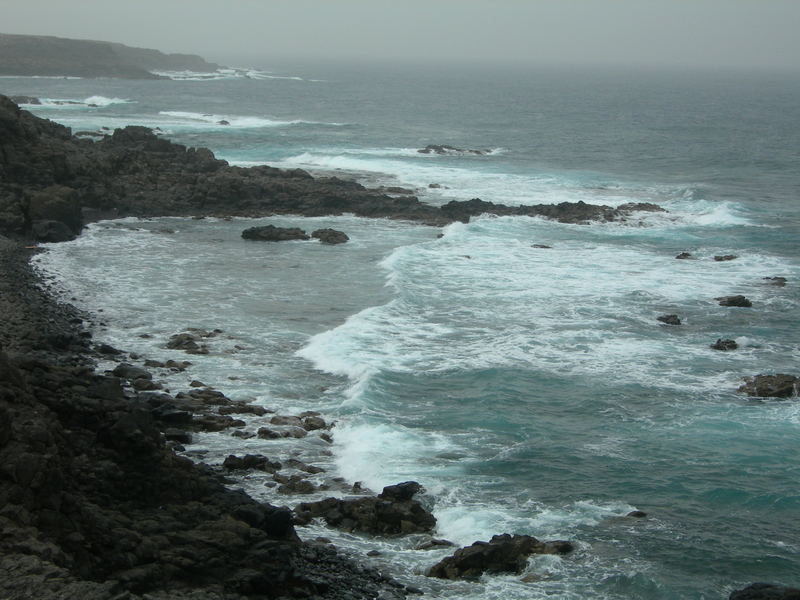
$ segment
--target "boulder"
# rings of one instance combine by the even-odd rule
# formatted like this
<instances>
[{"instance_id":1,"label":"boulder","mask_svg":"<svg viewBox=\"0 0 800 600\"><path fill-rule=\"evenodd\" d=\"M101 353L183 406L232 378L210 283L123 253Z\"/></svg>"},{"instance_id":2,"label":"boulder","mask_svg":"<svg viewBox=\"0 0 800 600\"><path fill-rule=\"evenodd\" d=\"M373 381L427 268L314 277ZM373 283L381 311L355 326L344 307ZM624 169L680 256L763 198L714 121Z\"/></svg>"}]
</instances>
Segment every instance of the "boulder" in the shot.
<instances>
[{"instance_id":1,"label":"boulder","mask_svg":"<svg viewBox=\"0 0 800 600\"><path fill-rule=\"evenodd\" d=\"M659 321L668 325L681 325L681 320L677 315L673 314L666 314L668 315L663 315L656 318Z\"/></svg>"},{"instance_id":2,"label":"boulder","mask_svg":"<svg viewBox=\"0 0 800 600\"><path fill-rule=\"evenodd\" d=\"M267 226L254 227L244 230L241 235L243 239L259 241L277 241L300 240L307 240L311 238L300 228L283 228L272 225L265 225Z\"/></svg>"},{"instance_id":3,"label":"boulder","mask_svg":"<svg viewBox=\"0 0 800 600\"><path fill-rule=\"evenodd\" d=\"M752 302L743 295L735 295L729 296L719 297L715 298L718 302L720 306L739 307L752 307Z\"/></svg>"},{"instance_id":4,"label":"boulder","mask_svg":"<svg viewBox=\"0 0 800 600\"><path fill-rule=\"evenodd\" d=\"M713 258L714 261L721 262L734 260L738 258L738 256L736 255L715 255Z\"/></svg>"},{"instance_id":5,"label":"boulder","mask_svg":"<svg viewBox=\"0 0 800 600\"><path fill-rule=\"evenodd\" d=\"M729 596L729 600L800 600L800 588L793 588L780 585L765 583L754 583L744 588L733 592Z\"/></svg>"},{"instance_id":6,"label":"boulder","mask_svg":"<svg viewBox=\"0 0 800 600\"><path fill-rule=\"evenodd\" d=\"M734 340L728 339L718 339L715 343L710 346L713 349L723 351L727 351L734 350L738 348L738 344Z\"/></svg>"},{"instance_id":7,"label":"boulder","mask_svg":"<svg viewBox=\"0 0 800 600\"><path fill-rule=\"evenodd\" d=\"M763 279L767 281L769 284L774 285L780 287L785 287L787 280L787 278L779 276L773 277L764 277Z\"/></svg>"},{"instance_id":8,"label":"boulder","mask_svg":"<svg viewBox=\"0 0 800 600\"><path fill-rule=\"evenodd\" d=\"M565 554L573 551L573 544L565 541L542 542L532 536L503 534L493 536L489 542L480 541L458 550L451 556L444 559L428 570L427 576L445 579L476 579L485 573L521 573L526 566L528 557L534 554Z\"/></svg>"},{"instance_id":9,"label":"boulder","mask_svg":"<svg viewBox=\"0 0 800 600\"><path fill-rule=\"evenodd\" d=\"M750 396L757 397L772 397L785 398L797 396L800 388L800 378L792 375L784 374L767 375L760 374L747 379L745 383L738 388L738 391L746 393Z\"/></svg>"},{"instance_id":10,"label":"boulder","mask_svg":"<svg viewBox=\"0 0 800 600\"><path fill-rule=\"evenodd\" d=\"M242 457L230 455L225 459L222 465L225 469L232 470L244 470L253 469L273 473L282 468L282 463L270 461L266 456L247 454Z\"/></svg>"},{"instance_id":11,"label":"boulder","mask_svg":"<svg viewBox=\"0 0 800 600\"><path fill-rule=\"evenodd\" d=\"M688 259L692 257L691 253L687 252L682 252L675 256L676 259Z\"/></svg>"},{"instance_id":12,"label":"boulder","mask_svg":"<svg viewBox=\"0 0 800 600\"><path fill-rule=\"evenodd\" d=\"M426 533L432 531L436 523L435 517L417 501L408 495L412 489L418 490L422 488L415 482L407 482L396 486L387 486L379 496L350 499L328 498L318 502L302 503L295 508L295 512L301 521L307 522L316 517L322 517L328 525L351 532L361 532L382 535L392 535L416 533Z\"/></svg>"},{"instance_id":13,"label":"boulder","mask_svg":"<svg viewBox=\"0 0 800 600\"><path fill-rule=\"evenodd\" d=\"M323 243L328 244L339 244L347 242L349 238L345 233L334 229L326 228L328 229L319 229L312 232L311 237L318 239Z\"/></svg>"},{"instance_id":14,"label":"boulder","mask_svg":"<svg viewBox=\"0 0 800 600\"><path fill-rule=\"evenodd\" d=\"M146 369L132 365L128 363L121 363L116 366L112 372L113 376L133 381L139 379L151 380L153 375L146 370Z\"/></svg>"}]
</instances>

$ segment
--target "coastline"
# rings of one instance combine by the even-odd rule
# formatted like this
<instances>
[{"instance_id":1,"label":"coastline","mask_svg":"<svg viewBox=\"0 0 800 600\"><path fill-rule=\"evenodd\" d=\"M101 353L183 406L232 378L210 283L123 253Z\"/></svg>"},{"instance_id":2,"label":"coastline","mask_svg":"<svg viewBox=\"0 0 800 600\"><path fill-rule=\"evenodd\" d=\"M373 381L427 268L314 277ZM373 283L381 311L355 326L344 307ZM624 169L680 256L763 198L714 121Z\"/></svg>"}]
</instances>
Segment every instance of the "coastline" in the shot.
<instances>
[{"instance_id":1,"label":"coastline","mask_svg":"<svg viewBox=\"0 0 800 600\"><path fill-rule=\"evenodd\" d=\"M72 333L76 333L80 338L80 335L81 331L76 331ZM169 597L177 597L173 595ZM54 342L47 342L50 343L56 343ZM481 208L477 206L476 206L476 208ZM60 343L63 343L63 339L62 342ZM74 324L72 325L77 325L75 324ZM487 202L486 204L488 204ZM70 343L72 343L71 341ZM79 383L78 385L80 385Z\"/></svg>"}]
</instances>

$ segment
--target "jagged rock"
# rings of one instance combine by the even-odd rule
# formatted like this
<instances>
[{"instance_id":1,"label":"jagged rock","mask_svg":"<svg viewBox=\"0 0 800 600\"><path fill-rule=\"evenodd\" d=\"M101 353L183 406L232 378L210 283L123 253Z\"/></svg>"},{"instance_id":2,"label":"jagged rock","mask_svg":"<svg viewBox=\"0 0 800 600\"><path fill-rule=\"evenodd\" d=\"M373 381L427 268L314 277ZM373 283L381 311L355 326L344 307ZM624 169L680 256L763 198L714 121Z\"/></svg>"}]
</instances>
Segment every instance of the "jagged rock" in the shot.
<instances>
[{"instance_id":1,"label":"jagged rock","mask_svg":"<svg viewBox=\"0 0 800 600\"><path fill-rule=\"evenodd\" d=\"M729 600L800 600L800 588L793 588L780 585L765 583L754 583L744 588L733 592L729 596Z\"/></svg>"},{"instance_id":2,"label":"jagged rock","mask_svg":"<svg viewBox=\"0 0 800 600\"><path fill-rule=\"evenodd\" d=\"M241 235L242 239L261 241L277 241L300 240L307 240L311 238L300 228L282 228L271 225L254 227L244 230Z\"/></svg>"},{"instance_id":3,"label":"jagged rock","mask_svg":"<svg viewBox=\"0 0 800 600\"><path fill-rule=\"evenodd\" d=\"M692 254L688 252L682 252L675 256L676 259L688 259L692 257Z\"/></svg>"},{"instance_id":4,"label":"jagged rock","mask_svg":"<svg viewBox=\"0 0 800 600\"><path fill-rule=\"evenodd\" d=\"M295 513L300 520L306 522L315 517L322 517L328 525L351 532L355 531L376 534L397 534L424 533L432 530L436 522L436 518L416 500L406 497L412 488L420 489L416 482L406 482L400 490L386 490L398 486L387 486L382 494L376 497L364 497L352 499L328 498L319 502L303 503L295 507Z\"/></svg>"},{"instance_id":5,"label":"jagged rock","mask_svg":"<svg viewBox=\"0 0 800 600\"><path fill-rule=\"evenodd\" d=\"M719 338L715 343L710 346L713 349L723 351L727 351L734 350L738 348L738 344L734 340L728 339L723 339Z\"/></svg>"},{"instance_id":6,"label":"jagged rock","mask_svg":"<svg viewBox=\"0 0 800 600\"><path fill-rule=\"evenodd\" d=\"M735 295L729 296L719 297L715 298L718 302L720 306L739 307L752 307L752 302L743 295Z\"/></svg>"},{"instance_id":7,"label":"jagged rock","mask_svg":"<svg viewBox=\"0 0 800 600\"><path fill-rule=\"evenodd\" d=\"M714 261L721 262L734 260L738 258L738 256L736 255L715 255L713 258Z\"/></svg>"},{"instance_id":8,"label":"jagged rock","mask_svg":"<svg viewBox=\"0 0 800 600\"><path fill-rule=\"evenodd\" d=\"M745 383L738 388L738 391L746 393L750 396L759 397L773 397L784 398L797 396L800 388L800 378L792 375L784 374L767 375L760 374L747 379Z\"/></svg>"},{"instance_id":9,"label":"jagged rock","mask_svg":"<svg viewBox=\"0 0 800 600\"><path fill-rule=\"evenodd\" d=\"M678 316L674 314L669 314L667 315L663 315L656 318L659 321L668 325L681 325L682 322Z\"/></svg>"},{"instance_id":10,"label":"jagged rock","mask_svg":"<svg viewBox=\"0 0 800 600\"><path fill-rule=\"evenodd\" d=\"M503 534L493 536L489 542L478 541L470 546L459 549L453 555L442 560L429 570L428 576L446 579L475 579L486 573L521 573L526 566L528 557L533 554L565 554L571 552L573 548L572 543L564 541L542 542L532 536Z\"/></svg>"},{"instance_id":11,"label":"jagged rock","mask_svg":"<svg viewBox=\"0 0 800 600\"><path fill-rule=\"evenodd\" d=\"M349 238L345 233L334 229L326 228L328 229L319 229L312 232L311 237L318 239L323 243L328 244L339 244L347 242Z\"/></svg>"}]
</instances>

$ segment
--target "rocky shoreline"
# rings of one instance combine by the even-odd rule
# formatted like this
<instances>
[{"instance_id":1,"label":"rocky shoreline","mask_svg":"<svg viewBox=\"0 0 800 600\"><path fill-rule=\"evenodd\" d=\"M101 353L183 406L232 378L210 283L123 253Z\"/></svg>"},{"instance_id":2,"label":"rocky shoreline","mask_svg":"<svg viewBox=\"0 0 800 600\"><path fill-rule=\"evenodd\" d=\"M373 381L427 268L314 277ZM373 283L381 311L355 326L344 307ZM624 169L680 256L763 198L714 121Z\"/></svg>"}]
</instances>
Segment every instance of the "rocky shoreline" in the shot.
<instances>
[{"instance_id":1,"label":"rocky shoreline","mask_svg":"<svg viewBox=\"0 0 800 600\"><path fill-rule=\"evenodd\" d=\"M301 504L293 511L261 503L228 487L224 470L252 469L271 473L276 483L297 490L308 478L280 473L283 466L263 456L231 456L220 471L198 464L173 452L194 430L211 431L239 426L238 416L253 414L260 407L234 402L199 382L195 389L171 396L160 390L147 369L182 369L184 364L119 365L109 374L96 369L97 352L117 358L118 349L92 345L88 317L55 299L27 262L33 250L23 247L33 241L63 241L78 235L85 224L101 218L131 216L263 216L271 214L328 215L351 213L362 216L406 219L439 225L485 213L541 216L571 223L624 220L637 211L663 210L651 204L613 208L582 203L541 206L509 207L475 199L434 208L413 196L391 197L353 182L264 167L245 169L229 166L205 149L188 149L158 137L143 127L126 127L96 142L74 138L68 128L36 118L0 95L0 306L4 315L0 341L0 598L227 598L401 598L419 592L342 556L326 542L301 542L293 526L318 518L349 531L392 535L431 531L436 519L414 498L420 486L412 481L388 487L379 494ZM526 536L499 536L458 551L430 573L435 577L478 576L484 572L517 571L531 552L564 553L572 549L568 542L542 542ZM329 435L319 414L272 416L263 436L300 437ZM214 332L184 332L167 343L175 350L203 353L204 340ZM736 598L794 597L763 586ZM311 474L315 466L296 461L294 470Z\"/></svg>"}]
</instances>

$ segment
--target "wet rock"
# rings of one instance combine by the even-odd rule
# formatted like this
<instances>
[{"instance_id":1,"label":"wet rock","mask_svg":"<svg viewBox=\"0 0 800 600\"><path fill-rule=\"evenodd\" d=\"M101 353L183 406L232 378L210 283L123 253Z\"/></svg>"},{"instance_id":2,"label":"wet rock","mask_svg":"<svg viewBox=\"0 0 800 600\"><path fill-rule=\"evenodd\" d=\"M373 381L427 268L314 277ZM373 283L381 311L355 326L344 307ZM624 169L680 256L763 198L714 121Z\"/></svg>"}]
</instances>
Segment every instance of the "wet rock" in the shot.
<instances>
[{"instance_id":1,"label":"wet rock","mask_svg":"<svg viewBox=\"0 0 800 600\"><path fill-rule=\"evenodd\" d=\"M279 439L283 437L280 432L274 430L266 427L262 427L257 430L257 436L262 439Z\"/></svg>"},{"instance_id":2,"label":"wet rock","mask_svg":"<svg viewBox=\"0 0 800 600\"><path fill-rule=\"evenodd\" d=\"M415 547L416 550L427 550L440 548L445 547L451 547L455 545L454 543L444 539L430 538L417 544Z\"/></svg>"},{"instance_id":3,"label":"wet rock","mask_svg":"<svg viewBox=\"0 0 800 600\"><path fill-rule=\"evenodd\" d=\"M673 314L666 314L668 315L663 315L656 318L659 321L668 325L681 325L681 320L677 315Z\"/></svg>"},{"instance_id":4,"label":"wet rock","mask_svg":"<svg viewBox=\"0 0 800 600\"><path fill-rule=\"evenodd\" d=\"M536 243L531 245L531 247L539 249L550 249L553 247L552 246L541 244Z\"/></svg>"},{"instance_id":5,"label":"wet rock","mask_svg":"<svg viewBox=\"0 0 800 600\"><path fill-rule=\"evenodd\" d=\"M764 277L763 279L769 283L769 284L774 285L780 287L784 287L787 282L787 278L779 276L775 276L773 277Z\"/></svg>"},{"instance_id":6,"label":"wet rock","mask_svg":"<svg viewBox=\"0 0 800 600\"><path fill-rule=\"evenodd\" d=\"M297 459L291 458L285 461L286 466L300 470L310 474L316 474L326 472L322 468L307 464Z\"/></svg>"},{"instance_id":7,"label":"wet rock","mask_svg":"<svg viewBox=\"0 0 800 600\"><path fill-rule=\"evenodd\" d=\"M270 424L283 426L287 425L301 427L303 424L302 420L298 417L294 416L274 415L270 420Z\"/></svg>"},{"instance_id":8,"label":"wet rock","mask_svg":"<svg viewBox=\"0 0 800 600\"><path fill-rule=\"evenodd\" d=\"M153 375L143 368L132 365L128 363L121 363L116 366L112 372L114 376L132 381L138 379L142 379L151 380Z\"/></svg>"},{"instance_id":9,"label":"wet rock","mask_svg":"<svg viewBox=\"0 0 800 600\"><path fill-rule=\"evenodd\" d=\"M752 307L752 302L743 295L735 295L729 296L719 297L715 298L718 302L720 306L739 307Z\"/></svg>"},{"instance_id":10,"label":"wet rock","mask_svg":"<svg viewBox=\"0 0 800 600\"><path fill-rule=\"evenodd\" d=\"M328 426L324 419L320 417L316 416L307 416L302 419L302 427L308 431L326 429Z\"/></svg>"},{"instance_id":11,"label":"wet rock","mask_svg":"<svg viewBox=\"0 0 800 600\"><path fill-rule=\"evenodd\" d=\"M257 405L249 404L242 402L235 402L227 406L221 406L218 410L219 414L250 414L258 416L262 416L268 413L267 409Z\"/></svg>"},{"instance_id":12,"label":"wet rock","mask_svg":"<svg viewBox=\"0 0 800 600\"><path fill-rule=\"evenodd\" d=\"M281 462L271 461L266 457L262 455L257 455L247 454L242 457L230 455L225 459L222 465L225 469L232 470L242 470L251 469L274 473L282 468Z\"/></svg>"},{"instance_id":13,"label":"wet rock","mask_svg":"<svg viewBox=\"0 0 800 600\"><path fill-rule=\"evenodd\" d=\"M643 511L639 510L635 510L626 514L626 517L635 518L643 518L647 517L647 513Z\"/></svg>"},{"instance_id":14,"label":"wet rock","mask_svg":"<svg viewBox=\"0 0 800 600\"><path fill-rule=\"evenodd\" d=\"M736 255L715 255L713 258L714 261L721 262L734 260L738 258L738 256Z\"/></svg>"},{"instance_id":15,"label":"wet rock","mask_svg":"<svg viewBox=\"0 0 800 600\"><path fill-rule=\"evenodd\" d=\"M729 600L800 600L800 588L794 588L768 583L754 583L744 588L733 592L729 596Z\"/></svg>"},{"instance_id":16,"label":"wet rock","mask_svg":"<svg viewBox=\"0 0 800 600\"><path fill-rule=\"evenodd\" d=\"M526 566L528 557L534 554L565 554L572 551L573 545L569 542L564 541L542 542L532 536L503 534L493 536L489 542L480 541L456 551L453 555L444 559L432 567L426 575L444 579L475 579L486 573L521 573Z\"/></svg>"},{"instance_id":17,"label":"wet rock","mask_svg":"<svg viewBox=\"0 0 800 600\"><path fill-rule=\"evenodd\" d=\"M122 354L122 351L119 350L108 344L102 343L97 348L97 352L101 354L112 356Z\"/></svg>"},{"instance_id":18,"label":"wet rock","mask_svg":"<svg viewBox=\"0 0 800 600\"><path fill-rule=\"evenodd\" d=\"M728 339L723 339L719 338L715 343L710 346L713 349L723 351L729 351L734 350L738 348L738 344L734 340Z\"/></svg>"},{"instance_id":19,"label":"wet rock","mask_svg":"<svg viewBox=\"0 0 800 600\"><path fill-rule=\"evenodd\" d=\"M314 484L304 479L299 479L295 480L291 480L279 486L276 492L283 494L310 494L315 492L317 488Z\"/></svg>"},{"instance_id":20,"label":"wet rock","mask_svg":"<svg viewBox=\"0 0 800 600\"><path fill-rule=\"evenodd\" d=\"M181 333L171 335L165 347L172 349L182 350L191 354L208 354L208 349L206 345L198 342L202 339L200 335L193 333Z\"/></svg>"},{"instance_id":21,"label":"wet rock","mask_svg":"<svg viewBox=\"0 0 800 600\"><path fill-rule=\"evenodd\" d=\"M785 398L797 396L800 388L800 378L792 375L784 374L767 375L760 374L747 379L745 383L738 388L738 391L746 393L750 396L757 397L770 397Z\"/></svg>"},{"instance_id":22,"label":"wet rock","mask_svg":"<svg viewBox=\"0 0 800 600\"><path fill-rule=\"evenodd\" d=\"M688 259L692 258L692 254L688 252L682 252L675 256L676 259Z\"/></svg>"},{"instance_id":23,"label":"wet rock","mask_svg":"<svg viewBox=\"0 0 800 600\"><path fill-rule=\"evenodd\" d=\"M167 428L164 433L165 439L183 444L192 444L192 436L189 432L182 430L174 428Z\"/></svg>"},{"instance_id":24,"label":"wet rock","mask_svg":"<svg viewBox=\"0 0 800 600\"><path fill-rule=\"evenodd\" d=\"M241 237L246 240L265 241L278 241L301 240L307 240L311 238L302 230L298 228L283 228L272 225L263 226L248 228L242 232Z\"/></svg>"},{"instance_id":25,"label":"wet rock","mask_svg":"<svg viewBox=\"0 0 800 600\"><path fill-rule=\"evenodd\" d=\"M347 242L350 238L343 232L329 228L327 229L319 229L312 232L311 237L318 239L323 243L328 244L339 244Z\"/></svg>"},{"instance_id":26,"label":"wet rock","mask_svg":"<svg viewBox=\"0 0 800 600\"><path fill-rule=\"evenodd\" d=\"M401 485L403 491L390 491L386 496L386 487L380 496L349 499L328 498L319 502L303 503L295 507L295 513L301 518L308 519L321 516L329 526L352 532L356 531L381 535L394 534L425 533L432 530L436 522L436 518L415 499L404 499L413 487L409 481ZM397 486L386 486L392 488Z\"/></svg>"},{"instance_id":27,"label":"wet rock","mask_svg":"<svg viewBox=\"0 0 800 600\"><path fill-rule=\"evenodd\" d=\"M203 415L195 415L191 422L192 428L202 431L213 432L218 432L233 427L242 427L246 425L244 421L225 415L219 415L205 414Z\"/></svg>"}]
</instances>

